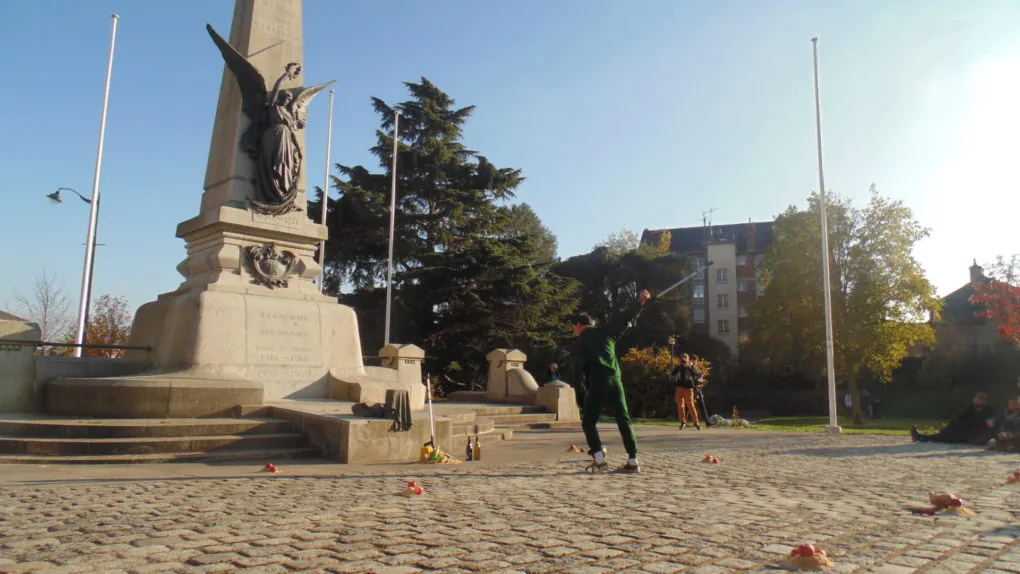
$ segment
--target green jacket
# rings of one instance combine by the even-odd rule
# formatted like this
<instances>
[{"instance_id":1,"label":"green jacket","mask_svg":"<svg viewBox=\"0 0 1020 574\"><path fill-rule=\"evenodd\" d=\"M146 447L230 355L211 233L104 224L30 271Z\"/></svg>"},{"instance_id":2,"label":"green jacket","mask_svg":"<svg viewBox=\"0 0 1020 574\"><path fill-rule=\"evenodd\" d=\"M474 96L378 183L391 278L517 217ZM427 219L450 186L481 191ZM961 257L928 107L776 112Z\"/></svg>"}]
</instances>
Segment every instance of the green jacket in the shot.
<instances>
[{"instance_id":1,"label":"green jacket","mask_svg":"<svg viewBox=\"0 0 1020 574\"><path fill-rule=\"evenodd\" d=\"M616 350L617 342L637 320L643 308L640 304L635 303L635 306L622 313L614 324L604 326L598 325L585 329L579 337L572 356L572 383L575 388L586 382L590 383L595 379L620 378L620 367Z\"/></svg>"}]
</instances>

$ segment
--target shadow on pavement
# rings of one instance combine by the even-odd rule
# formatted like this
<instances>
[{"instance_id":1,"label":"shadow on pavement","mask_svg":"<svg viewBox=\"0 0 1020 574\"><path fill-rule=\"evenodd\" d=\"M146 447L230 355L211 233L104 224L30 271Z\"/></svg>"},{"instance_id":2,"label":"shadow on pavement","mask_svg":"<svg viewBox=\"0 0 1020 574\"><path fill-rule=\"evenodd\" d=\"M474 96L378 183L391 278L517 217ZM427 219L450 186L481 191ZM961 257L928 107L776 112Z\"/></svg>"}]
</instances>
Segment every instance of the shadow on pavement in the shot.
<instances>
[{"instance_id":1,"label":"shadow on pavement","mask_svg":"<svg viewBox=\"0 0 1020 574\"><path fill-rule=\"evenodd\" d=\"M833 458L856 457L864 457L877 455L900 454L912 451L917 451L919 447L913 443L908 443L900 445L859 446L831 447L785 450L780 452L784 454L815 456Z\"/></svg>"}]
</instances>

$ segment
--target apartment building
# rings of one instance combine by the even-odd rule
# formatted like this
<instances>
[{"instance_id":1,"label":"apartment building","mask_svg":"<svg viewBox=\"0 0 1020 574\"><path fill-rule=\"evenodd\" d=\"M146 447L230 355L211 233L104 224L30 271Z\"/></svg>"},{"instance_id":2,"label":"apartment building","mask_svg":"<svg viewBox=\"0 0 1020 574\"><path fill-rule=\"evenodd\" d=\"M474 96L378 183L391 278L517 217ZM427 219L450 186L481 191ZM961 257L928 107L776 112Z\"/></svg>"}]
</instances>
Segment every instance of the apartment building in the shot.
<instances>
[{"instance_id":1,"label":"apartment building","mask_svg":"<svg viewBox=\"0 0 1020 574\"><path fill-rule=\"evenodd\" d=\"M748 310L751 303L764 293L764 286L760 281L761 257L773 242L773 221L750 222L741 224L715 225L668 229L644 230L641 239L642 243L659 244L666 231L671 235L669 251L690 257L699 266L710 260L713 265L693 279L690 301L695 332L711 336L727 344L734 358L738 357L739 343L746 338L752 327Z\"/></svg>"}]
</instances>

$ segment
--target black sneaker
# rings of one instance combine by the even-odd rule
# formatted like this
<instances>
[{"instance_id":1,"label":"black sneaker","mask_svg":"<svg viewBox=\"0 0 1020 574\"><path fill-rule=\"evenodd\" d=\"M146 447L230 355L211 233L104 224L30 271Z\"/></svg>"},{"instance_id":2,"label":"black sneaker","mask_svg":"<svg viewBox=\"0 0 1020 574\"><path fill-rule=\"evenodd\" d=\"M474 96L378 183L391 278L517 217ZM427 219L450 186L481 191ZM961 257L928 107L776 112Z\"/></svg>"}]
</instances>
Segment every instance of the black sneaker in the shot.
<instances>
[{"instance_id":1,"label":"black sneaker","mask_svg":"<svg viewBox=\"0 0 1020 574\"><path fill-rule=\"evenodd\" d=\"M910 433L912 442L917 442L921 441L921 435L916 425L912 425L910 429Z\"/></svg>"},{"instance_id":2,"label":"black sneaker","mask_svg":"<svg viewBox=\"0 0 1020 574\"><path fill-rule=\"evenodd\" d=\"M681 422L679 426L679 430L683 430L687 427L687 423L685 422Z\"/></svg>"},{"instance_id":3,"label":"black sneaker","mask_svg":"<svg viewBox=\"0 0 1020 574\"><path fill-rule=\"evenodd\" d=\"M695 428L700 431L702 428L700 424L699 423L695 423Z\"/></svg>"},{"instance_id":4,"label":"black sneaker","mask_svg":"<svg viewBox=\"0 0 1020 574\"><path fill-rule=\"evenodd\" d=\"M640 473L640 465L636 464L632 465L629 462L617 469L617 472L626 473Z\"/></svg>"}]
</instances>

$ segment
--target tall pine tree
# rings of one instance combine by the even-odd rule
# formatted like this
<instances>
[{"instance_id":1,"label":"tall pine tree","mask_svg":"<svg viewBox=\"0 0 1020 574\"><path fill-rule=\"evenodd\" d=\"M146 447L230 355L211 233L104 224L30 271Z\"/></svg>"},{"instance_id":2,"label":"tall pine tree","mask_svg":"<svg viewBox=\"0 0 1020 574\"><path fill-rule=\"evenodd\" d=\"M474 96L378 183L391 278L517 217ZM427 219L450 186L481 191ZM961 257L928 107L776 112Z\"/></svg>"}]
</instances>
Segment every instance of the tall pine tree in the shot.
<instances>
[{"instance_id":1,"label":"tall pine tree","mask_svg":"<svg viewBox=\"0 0 1020 574\"><path fill-rule=\"evenodd\" d=\"M372 150L384 172L372 173L364 167L337 166L342 176L334 180L341 198L330 202L330 235L326 256L327 289L357 309L364 348L377 350L383 341L394 114L400 112L394 265L392 341L425 346L428 366L433 372L458 372L460 380L477 379L485 370L484 354L496 347L516 347L528 352L554 346L566 329L561 318L571 310L575 284L549 272L555 256L555 239L526 205L506 206L523 179L520 169L500 168L462 143L462 130L475 107L456 108L454 99L423 77L419 83L405 83L412 99L392 106L375 97L372 104L382 120ZM309 206L309 215L316 218L321 200ZM340 286L351 292L340 295Z\"/></svg>"}]
</instances>

